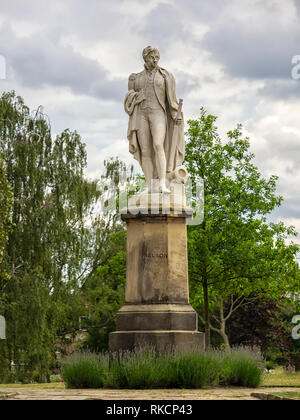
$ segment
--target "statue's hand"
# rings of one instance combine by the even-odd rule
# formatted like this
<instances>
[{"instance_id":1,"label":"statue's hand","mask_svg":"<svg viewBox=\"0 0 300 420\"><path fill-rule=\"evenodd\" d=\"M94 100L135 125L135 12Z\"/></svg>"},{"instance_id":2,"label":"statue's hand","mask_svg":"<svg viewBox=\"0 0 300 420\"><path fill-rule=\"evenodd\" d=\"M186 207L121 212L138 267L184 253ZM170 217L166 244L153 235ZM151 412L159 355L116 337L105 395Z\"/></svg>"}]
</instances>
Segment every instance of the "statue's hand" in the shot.
<instances>
[{"instance_id":1,"label":"statue's hand","mask_svg":"<svg viewBox=\"0 0 300 420\"><path fill-rule=\"evenodd\" d=\"M136 98L136 103L138 104L144 100L146 99L144 89L141 89L138 93L138 94Z\"/></svg>"}]
</instances>

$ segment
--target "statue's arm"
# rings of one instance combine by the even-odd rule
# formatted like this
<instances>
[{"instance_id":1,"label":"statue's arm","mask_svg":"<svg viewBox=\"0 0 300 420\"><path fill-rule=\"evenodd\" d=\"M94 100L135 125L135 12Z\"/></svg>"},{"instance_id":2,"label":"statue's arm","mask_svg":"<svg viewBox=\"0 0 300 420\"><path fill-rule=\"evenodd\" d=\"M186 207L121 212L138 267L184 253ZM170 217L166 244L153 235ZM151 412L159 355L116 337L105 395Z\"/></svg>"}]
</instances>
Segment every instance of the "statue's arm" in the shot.
<instances>
[{"instance_id":1,"label":"statue's arm","mask_svg":"<svg viewBox=\"0 0 300 420\"><path fill-rule=\"evenodd\" d=\"M124 104L125 112L131 116L133 112L135 107L141 102L145 99L144 91L143 89L139 90L137 90L135 84L136 74L134 73L129 76L128 83L128 91L126 94Z\"/></svg>"},{"instance_id":2,"label":"statue's arm","mask_svg":"<svg viewBox=\"0 0 300 420\"><path fill-rule=\"evenodd\" d=\"M135 105L139 104L140 103L144 100L145 100L145 94L144 89L137 89L135 82L137 75L136 73L132 73L129 77L128 82L128 92L132 92L132 91L136 92L135 99Z\"/></svg>"},{"instance_id":3,"label":"statue's arm","mask_svg":"<svg viewBox=\"0 0 300 420\"><path fill-rule=\"evenodd\" d=\"M134 87L136 76L136 75L137 74L133 73L129 76L128 83L128 91L133 90L135 90Z\"/></svg>"}]
</instances>

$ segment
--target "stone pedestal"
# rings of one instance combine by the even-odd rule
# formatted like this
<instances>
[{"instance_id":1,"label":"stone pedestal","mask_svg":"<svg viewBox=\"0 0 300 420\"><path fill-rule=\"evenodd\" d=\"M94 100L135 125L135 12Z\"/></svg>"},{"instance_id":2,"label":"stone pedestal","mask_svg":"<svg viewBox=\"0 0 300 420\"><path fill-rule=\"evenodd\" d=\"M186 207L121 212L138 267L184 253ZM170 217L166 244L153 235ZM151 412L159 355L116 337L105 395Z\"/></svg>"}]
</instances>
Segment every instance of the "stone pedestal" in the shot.
<instances>
[{"instance_id":1,"label":"stone pedestal","mask_svg":"<svg viewBox=\"0 0 300 420\"><path fill-rule=\"evenodd\" d=\"M204 348L204 334L198 332L197 319L196 313L189 304L186 223L186 219L191 216L192 210L183 205L175 207L171 203L167 213L165 204L156 197L145 207L139 207L139 211L132 212L129 208L121 216L127 223L127 275L125 299L125 305L117 312L117 331L110 334L109 341L110 350L132 349L137 346L152 345L159 349L172 346L180 347L193 346ZM157 203L156 212L152 203Z\"/></svg>"}]
</instances>

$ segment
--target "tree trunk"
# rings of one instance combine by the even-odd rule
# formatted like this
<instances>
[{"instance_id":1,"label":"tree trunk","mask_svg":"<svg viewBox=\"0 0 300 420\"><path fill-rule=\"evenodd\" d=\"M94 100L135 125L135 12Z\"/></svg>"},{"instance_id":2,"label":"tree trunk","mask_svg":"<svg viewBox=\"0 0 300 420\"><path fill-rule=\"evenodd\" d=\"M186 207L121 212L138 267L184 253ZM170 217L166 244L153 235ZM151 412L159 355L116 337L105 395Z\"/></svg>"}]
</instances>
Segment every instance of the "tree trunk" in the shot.
<instances>
[{"instance_id":1,"label":"tree trunk","mask_svg":"<svg viewBox=\"0 0 300 420\"><path fill-rule=\"evenodd\" d=\"M230 345L228 336L226 333L226 320L224 316L223 300L221 297L220 304L220 328L219 333L221 336L225 345L225 349L226 351L230 351Z\"/></svg>"},{"instance_id":2,"label":"tree trunk","mask_svg":"<svg viewBox=\"0 0 300 420\"><path fill-rule=\"evenodd\" d=\"M230 351L230 349L231 349L229 340L228 336L223 328L219 330L219 333L221 336L225 345L225 349L226 351Z\"/></svg>"},{"instance_id":3,"label":"tree trunk","mask_svg":"<svg viewBox=\"0 0 300 420\"><path fill-rule=\"evenodd\" d=\"M205 327L205 349L207 350L209 349L211 344L210 341L210 325L209 314L208 295L208 291L207 280L205 277L203 283L204 303L204 307Z\"/></svg>"}]
</instances>

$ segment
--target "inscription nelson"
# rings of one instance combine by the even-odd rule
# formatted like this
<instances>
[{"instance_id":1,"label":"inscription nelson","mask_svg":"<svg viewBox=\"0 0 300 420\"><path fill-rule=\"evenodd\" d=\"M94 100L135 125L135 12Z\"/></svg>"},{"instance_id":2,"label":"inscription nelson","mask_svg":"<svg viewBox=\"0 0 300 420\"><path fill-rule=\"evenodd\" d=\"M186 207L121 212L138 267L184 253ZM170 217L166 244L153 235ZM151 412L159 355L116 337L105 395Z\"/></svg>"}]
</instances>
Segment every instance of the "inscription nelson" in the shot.
<instances>
[{"instance_id":1,"label":"inscription nelson","mask_svg":"<svg viewBox=\"0 0 300 420\"><path fill-rule=\"evenodd\" d=\"M145 252L147 253L143 254L143 258L168 258L168 253L164 252L156 252L150 253L152 252Z\"/></svg>"}]
</instances>

